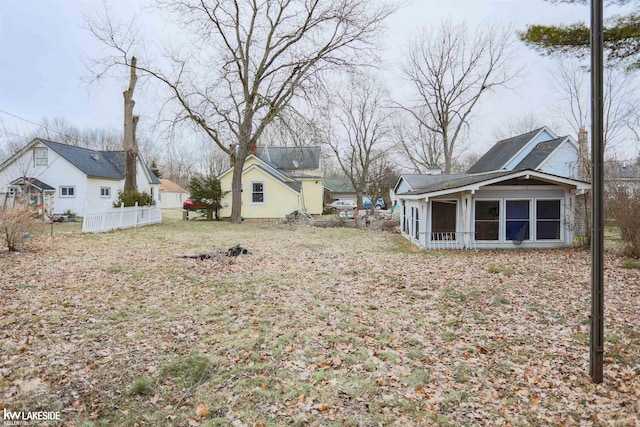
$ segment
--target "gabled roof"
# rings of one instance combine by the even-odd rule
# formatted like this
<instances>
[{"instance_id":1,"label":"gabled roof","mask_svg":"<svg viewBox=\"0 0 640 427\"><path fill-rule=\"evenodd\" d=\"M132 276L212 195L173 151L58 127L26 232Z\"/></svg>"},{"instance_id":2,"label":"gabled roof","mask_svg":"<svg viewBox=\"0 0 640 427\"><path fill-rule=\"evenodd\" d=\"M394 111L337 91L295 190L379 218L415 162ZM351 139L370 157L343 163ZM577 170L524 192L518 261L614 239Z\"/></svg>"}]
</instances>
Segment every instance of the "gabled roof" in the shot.
<instances>
[{"instance_id":1,"label":"gabled roof","mask_svg":"<svg viewBox=\"0 0 640 427\"><path fill-rule=\"evenodd\" d=\"M552 152L565 141L569 138L566 136L547 141L539 142L530 153L514 168L515 170L522 169L537 169Z\"/></svg>"},{"instance_id":2,"label":"gabled roof","mask_svg":"<svg viewBox=\"0 0 640 427\"><path fill-rule=\"evenodd\" d=\"M526 133L499 141L466 171L470 174L499 170L503 168L505 164L519 152L534 138L539 134L546 130L550 132L546 127L544 127Z\"/></svg>"},{"instance_id":3,"label":"gabled roof","mask_svg":"<svg viewBox=\"0 0 640 427\"><path fill-rule=\"evenodd\" d=\"M47 191L55 191L55 188L41 181L36 178L30 177L23 177L16 179L9 184L14 185L22 185L27 184L36 188L40 190Z\"/></svg>"},{"instance_id":4,"label":"gabled roof","mask_svg":"<svg viewBox=\"0 0 640 427\"><path fill-rule=\"evenodd\" d=\"M38 138L35 140L42 143L62 157L89 177L120 180L124 179L125 159L124 151L101 151L69 145ZM144 170L151 184L160 184L160 180L155 175L145 164Z\"/></svg>"},{"instance_id":5,"label":"gabled roof","mask_svg":"<svg viewBox=\"0 0 640 427\"><path fill-rule=\"evenodd\" d=\"M554 184L573 186L577 189L584 190L590 188L590 184L585 182L529 169L524 169L515 171L497 171L475 174L451 175L444 175L434 176L443 178L429 183L425 183L418 187L412 187L412 190L407 192L398 194L400 196L411 196L407 198L419 198L456 193L463 191L473 191L477 190L481 187L506 181L513 179L522 178L526 180L533 178Z\"/></svg>"},{"instance_id":6,"label":"gabled roof","mask_svg":"<svg viewBox=\"0 0 640 427\"><path fill-rule=\"evenodd\" d=\"M161 178L159 179L160 183L160 190L164 191L188 193L188 191L176 183L170 180Z\"/></svg>"},{"instance_id":7,"label":"gabled roof","mask_svg":"<svg viewBox=\"0 0 640 427\"><path fill-rule=\"evenodd\" d=\"M41 139L37 139L42 143L62 157L89 177L96 177L100 178L121 180L124 176L124 151L112 152L103 152L69 145Z\"/></svg>"},{"instance_id":8,"label":"gabled roof","mask_svg":"<svg viewBox=\"0 0 640 427\"><path fill-rule=\"evenodd\" d=\"M356 191L353 186L353 185L349 179L326 179L325 182L325 186L328 190L332 192L343 193L355 193Z\"/></svg>"},{"instance_id":9,"label":"gabled roof","mask_svg":"<svg viewBox=\"0 0 640 427\"><path fill-rule=\"evenodd\" d=\"M299 193L302 188L302 183L295 181L288 181L285 176L278 171L274 169L268 165L263 163L264 164L253 164L246 168L243 173L255 168L260 170L264 173L270 176L292 190Z\"/></svg>"},{"instance_id":10,"label":"gabled roof","mask_svg":"<svg viewBox=\"0 0 640 427\"><path fill-rule=\"evenodd\" d=\"M309 169L320 169L321 147L273 147L257 146L257 157L278 169L286 170Z\"/></svg>"}]
</instances>

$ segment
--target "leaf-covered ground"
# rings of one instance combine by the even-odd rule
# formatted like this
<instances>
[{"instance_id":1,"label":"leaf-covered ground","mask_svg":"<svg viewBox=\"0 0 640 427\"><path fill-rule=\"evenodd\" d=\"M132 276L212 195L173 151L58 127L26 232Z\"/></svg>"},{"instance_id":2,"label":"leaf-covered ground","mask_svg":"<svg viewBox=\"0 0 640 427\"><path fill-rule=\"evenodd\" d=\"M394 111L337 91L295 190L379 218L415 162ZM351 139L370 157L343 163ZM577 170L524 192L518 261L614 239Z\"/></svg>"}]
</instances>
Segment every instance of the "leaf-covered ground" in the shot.
<instances>
[{"instance_id":1,"label":"leaf-covered ground","mask_svg":"<svg viewBox=\"0 0 640 427\"><path fill-rule=\"evenodd\" d=\"M640 426L640 270L620 268L620 259L606 255L605 357L604 384L594 385L589 376L590 255L586 250L425 252L416 249L398 235L348 229L328 229L260 223L231 224L180 221L175 214L160 225L95 235L70 234L36 238L37 252L0 255L0 357L0 408L16 411L60 411L63 425L88 426L228 425L417 426L540 426ZM178 259L178 254L207 252L241 243L253 252L234 261Z\"/></svg>"}]
</instances>

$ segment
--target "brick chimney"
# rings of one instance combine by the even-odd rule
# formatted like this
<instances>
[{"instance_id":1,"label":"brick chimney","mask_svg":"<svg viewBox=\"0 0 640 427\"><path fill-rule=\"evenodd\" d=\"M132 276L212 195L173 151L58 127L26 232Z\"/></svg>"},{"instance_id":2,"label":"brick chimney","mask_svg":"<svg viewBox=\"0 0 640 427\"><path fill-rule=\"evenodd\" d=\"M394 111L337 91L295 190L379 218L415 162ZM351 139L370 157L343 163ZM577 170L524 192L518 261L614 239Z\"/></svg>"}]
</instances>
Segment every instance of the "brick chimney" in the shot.
<instances>
[{"instance_id":1,"label":"brick chimney","mask_svg":"<svg viewBox=\"0 0 640 427\"><path fill-rule=\"evenodd\" d=\"M578 172L578 179L584 181L590 181L590 166L589 143L589 139L588 132L584 128L580 128L578 135L578 162L577 166Z\"/></svg>"}]
</instances>

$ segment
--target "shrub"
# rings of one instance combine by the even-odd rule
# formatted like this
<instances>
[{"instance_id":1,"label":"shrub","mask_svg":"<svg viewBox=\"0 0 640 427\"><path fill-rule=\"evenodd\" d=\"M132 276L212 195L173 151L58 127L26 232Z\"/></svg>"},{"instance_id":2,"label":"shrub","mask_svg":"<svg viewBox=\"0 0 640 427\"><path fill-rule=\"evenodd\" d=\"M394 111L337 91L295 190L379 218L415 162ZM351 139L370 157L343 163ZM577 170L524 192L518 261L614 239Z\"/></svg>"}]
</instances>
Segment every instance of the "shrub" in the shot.
<instances>
[{"instance_id":1,"label":"shrub","mask_svg":"<svg viewBox=\"0 0 640 427\"><path fill-rule=\"evenodd\" d=\"M155 201L149 193L136 191L134 190L125 192L119 189L118 194L118 199L113 203L113 207L120 207L122 203L126 207L135 206L137 202L139 206L151 206L155 205Z\"/></svg>"},{"instance_id":2,"label":"shrub","mask_svg":"<svg viewBox=\"0 0 640 427\"><path fill-rule=\"evenodd\" d=\"M620 230L621 238L624 244L623 255L634 258L640 258L640 190L636 189L632 190L621 187L617 187L610 190L607 198L609 214Z\"/></svg>"},{"instance_id":3,"label":"shrub","mask_svg":"<svg viewBox=\"0 0 640 427\"><path fill-rule=\"evenodd\" d=\"M25 248L26 242L23 238L23 234L29 231L33 231L42 223L34 216L34 212L25 204L21 203L17 203L12 207L7 207L3 210L0 210L0 230L2 233L2 237L9 251L14 252Z\"/></svg>"}]
</instances>

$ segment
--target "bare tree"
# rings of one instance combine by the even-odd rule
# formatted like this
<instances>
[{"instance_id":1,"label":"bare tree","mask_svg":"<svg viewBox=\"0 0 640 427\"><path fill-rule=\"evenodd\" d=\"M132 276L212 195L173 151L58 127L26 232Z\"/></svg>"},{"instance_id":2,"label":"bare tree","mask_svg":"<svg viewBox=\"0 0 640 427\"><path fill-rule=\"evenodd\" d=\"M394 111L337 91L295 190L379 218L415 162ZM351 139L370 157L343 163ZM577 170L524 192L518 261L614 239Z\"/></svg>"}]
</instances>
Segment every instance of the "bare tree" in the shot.
<instances>
[{"instance_id":1,"label":"bare tree","mask_svg":"<svg viewBox=\"0 0 640 427\"><path fill-rule=\"evenodd\" d=\"M417 97L412 104L400 106L406 111L423 127L438 138L444 164L442 166L444 173L449 173L452 167L456 148L461 136L469 124L473 110L481 98L493 90L506 87L508 83L516 77L518 73L511 70L510 65L512 61L513 31L509 28L500 28L496 26L486 26L471 33L465 24L455 24L450 20L445 20L437 27L426 27L417 39L412 41L406 64L403 68L404 75L412 85Z\"/></svg>"},{"instance_id":2,"label":"bare tree","mask_svg":"<svg viewBox=\"0 0 640 427\"><path fill-rule=\"evenodd\" d=\"M357 195L357 204L359 208L363 207L362 200L363 196L370 185L382 177L374 176L374 172L384 172L384 168L373 168L386 155L385 144L390 136L391 126L386 90L371 78L359 78L354 74L350 79L350 85L335 85L341 88L331 98L335 105L331 113L330 121L336 123L333 127L328 142L342 171L352 183Z\"/></svg>"},{"instance_id":3,"label":"bare tree","mask_svg":"<svg viewBox=\"0 0 640 427\"><path fill-rule=\"evenodd\" d=\"M405 115L394 123L393 132L398 144L396 149L401 157L410 165L413 172L418 174L425 173L430 169L441 167L443 160L443 153L441 147L441 141L437 134L424 125L419 121ZM418 107L419 117L427 117L426 112Z\"/></svg>"},{"instance_id":4,"label":"bare tree","mask_svg":"<svg viewBox=\"0 0 640 427\"><path fill-rule=\"evenodd\" d=\"M532 113L529 113L519 117L506 118L498 129L495 129L494 134L495 139L499 141L500 140L507 139L522 134L541 128L546 125L540 121L539 117Z\"/></svg>"},{"instance_id":5,"label":"bare tree","mask_svg":"<svg viewBox=\"0 0 640 427\"><path fill-rule=\"evenodd\" d=\"M185 31L181 35L188 38L187 43L166 57L172 68L167 72L138 63L138 70L159 80L170 91L170 100L176 108L174 122L191 121L230 157L233 168L231 222L241 223L241 198L243 165L248 155L268 126L290 106L293 100L306 98L324 72L351 67L364 59L375 60L374 43L381 30L384 19L395 9L378 0L302 0L298 1L282 0L173 0L160 3L163 9L175 15ZM106 43L122 51L127 51L110 39ZM118 63L126 65L126 57L121 56Z\"/></svg>"},{"instance_id":6,"label":"bare tree","mask_svg":"<svg viewBox=\"0 0 640 427\"><path fill-rule=\"evenodd\" d=\"M604 136L603 141L605 148L617 145L627 138L626 131L630 129L628 125L633 118L639 100L637 96L637 85L632 74L625 70L614 68L607 68L605 73L604 90ZM565 118L566 123L572 130L574 135L578 135L581 129L588 129L590 125L590 81L587 67L583 66L576 60L561 61L553 75L553 85L562 103L558 109L558 113Z\"/></svg>"}]
</instances>

